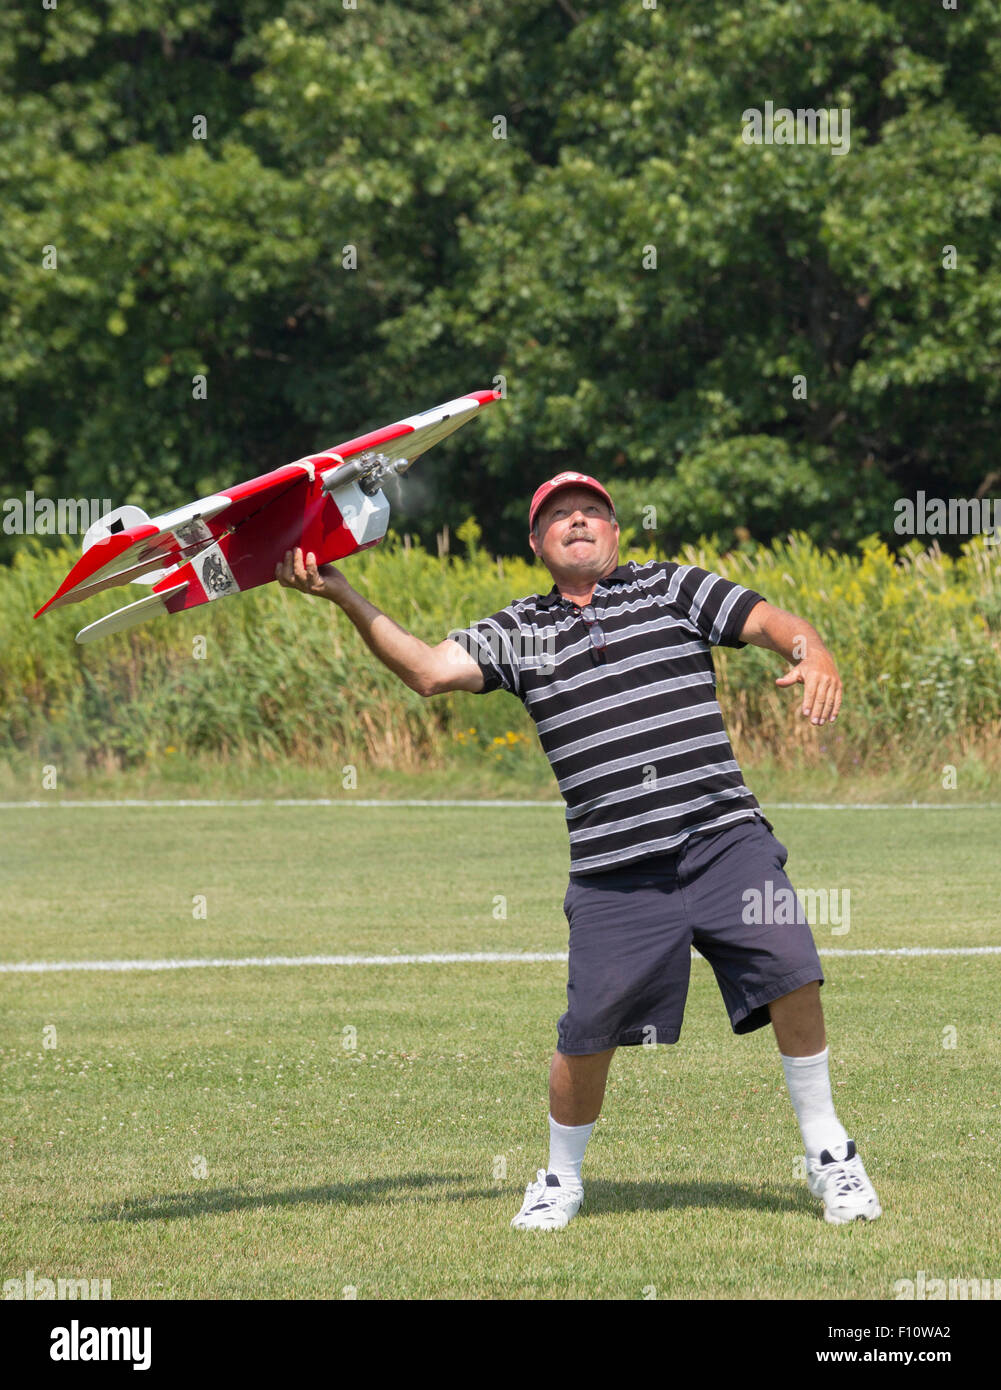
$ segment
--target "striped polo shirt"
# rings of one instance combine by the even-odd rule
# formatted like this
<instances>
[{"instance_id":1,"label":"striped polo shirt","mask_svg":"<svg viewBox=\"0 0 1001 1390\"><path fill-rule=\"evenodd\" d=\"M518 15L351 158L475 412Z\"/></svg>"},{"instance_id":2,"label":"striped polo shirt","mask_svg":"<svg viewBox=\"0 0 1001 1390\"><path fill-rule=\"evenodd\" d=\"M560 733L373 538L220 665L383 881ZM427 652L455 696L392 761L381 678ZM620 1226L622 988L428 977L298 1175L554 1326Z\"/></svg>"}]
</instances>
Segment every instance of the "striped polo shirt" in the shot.
<instances>
[{"instance_id":1,"label":"striped polo shirt","mask_svg":"<svg viewBox=\"0 0 1001 1390\"><path fill-rule=\"evenodd\" d=\"M621 564L598 582L590 602L608 644L601 653L594 646L579 607L554 588L546 595L530 595L467 628L448 633L481 665L485 693L503 688L521 699L534 720L566 804L572 874L596 873L674 850L690 835L763 815L734 758L717 699L711 646L743 647L738 635L761 594L691 564L658 562Z\"/></svg>"}]
</instances>

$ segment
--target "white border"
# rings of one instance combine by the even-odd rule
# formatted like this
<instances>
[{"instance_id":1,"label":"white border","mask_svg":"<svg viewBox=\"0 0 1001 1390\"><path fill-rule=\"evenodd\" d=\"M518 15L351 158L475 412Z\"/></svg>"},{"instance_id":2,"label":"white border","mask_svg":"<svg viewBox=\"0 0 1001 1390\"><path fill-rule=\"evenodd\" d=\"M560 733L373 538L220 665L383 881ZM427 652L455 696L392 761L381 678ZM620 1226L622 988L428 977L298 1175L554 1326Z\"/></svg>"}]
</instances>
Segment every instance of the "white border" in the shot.
<instances>
[{"instance_id":1,"label":"white border","mask_svg":"<svg viewBox=\"0 0 1001 1390\"><path fill-rule=\"evenodd\" d=\"M436 953L362 956L354 955L274 956L231 958L196 958L132 960L97 960L0 963L0 973L110 972L161 971L200 968L287 967L304 966L386 966L426 964L505 963L566 963L568 952L483 952L479 953ZM819 948L819 955L837 957L893 957L1001 955L1001 946L938 948L922 947L856 949ZM692 952L694 958L703 959L697 951Z\"/></svg>"}]
</instances>

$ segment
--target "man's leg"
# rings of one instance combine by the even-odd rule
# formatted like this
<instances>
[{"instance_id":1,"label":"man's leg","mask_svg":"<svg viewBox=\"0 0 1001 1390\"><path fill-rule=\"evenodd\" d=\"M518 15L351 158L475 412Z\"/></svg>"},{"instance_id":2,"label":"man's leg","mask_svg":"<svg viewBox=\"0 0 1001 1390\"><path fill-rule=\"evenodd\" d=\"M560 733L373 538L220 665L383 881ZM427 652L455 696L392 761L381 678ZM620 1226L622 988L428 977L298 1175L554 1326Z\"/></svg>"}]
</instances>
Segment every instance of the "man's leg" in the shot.
<instances>
[{"instance_id":1,"label":"man's leg","mask_svg":"<svg viewBox=\"0 0 1001 1390\"><path fill-rule=\"evenodd\" d=\"M566 1226L579 1210L583 1200L581 1169L586 1147L602 1105L609 1066L616 1048L593 1054L569 1055L558 1051L554 1054L550 1074L550 1155L547 1172L539 1171L539 1180L529 1184L523 1206L511 1225L521 1229L553 1229Z\"/></svg>"},{"instance_id":2,"label":"man's leg","mask_svg":"<svg viewBox=\"0 0 1001 1390\"><path fill-rule=\"evenodd\" d=\"M808 1159L818 1160L825 1150L842 1155L846 1150L848 1135L835 1114L829 1074L829 1060L818 981L813 981L770 1003L769 1013L781 1056L789 1092L800 1127Z\"/></svg>"},{"instance_id":3,"label":"man's leg","mask_svg":"<svg viewBox=\"0 0 1001 1390\"><path fill-rule=\"evenodd\" d=\"M791 1057L812 1056L824 1051L826 1040L819 982L812 981L784 996L771 1002L768 1007L773 1028L781 1055Z\"/></svg>"},{"instance_id":4,"label":"man's leg","mask_svg":"<svg viewBox=\"0 0 1001 1390\"><path fill-rule=\"evenodd\" d=\"M806 1148L806 1175L811 1192L824 1200L826 1221L840 1225L858 1218L872 1221L881 1215L881 1206L856 1150L835 1112L829 1074L829 1061L818 982L812 982L770 1003L769 1011L782 1059L787 1085Z\"/></svg>"},{"instance_id":5,"label":"man's leg","mask_svg":"<svg viewBox=\"0 0 1001 1390\"><path fill-rule=\"evenodd\" d=\"M812 1194L824 1198L826 1220L839 1223L861 1217L871 1220L881 1214L878 1199L833 1105L823 1015L820 1003L821 962L801 903L795 921L781 923L770 915L747 910L795 893L784 871L787 851L765 824L741 822L718 834L689 837L682 855L680 874L693 927L693 944L712 964L735 1031L752 1031L770 1018L779 1047L785 1076L806 1152L806 1176ZM797 979L805 982L764 1005L762 983L771 980L773 989Z\"/></svg>"},{"instance_id":6,"label":"man's leg","mask_svg":"<svg viewBox=\"0 0 1001 1390\"><path fill-rule=\"evenodd\" d=\"M616 1048L594 1054L570 1055L555 1051L550 1072L550 1151L548 1172L557 1176L563 1186L580 1187L582 1183L581 1169L586 1148L602 1106L609 1067Z\"/></svg>"},{"instance_id":7,"label":"man's leg","mask_svg":"<svg viewBox=\"0 0 1001 1390\"><path fill-rule=\"evenodd\" d=\"M556 1051L553 1057L550 1073L550 1114L560 1125L577 1126L594 1123L600 1113L610 1064L616 1048L597 1053L585 1055L569 1055Z\"/></svg>"},{"instance_id":8,"label":"man's leg","mask_svg":"<svg viewBox=\"0 0 1001 1390\"><path fill-rule=\"evenodd\" d=\"M545 1180L568 1193L578 1193L578 1199L570 1215L577 1211L584 1185L581 1173L585 1150L601 1108L609 1066L617 1049L610 1048L604 1052L591 1052L577 1057L557 1051L549 1069L549 1163ZM527 1214L522 1210L517 1221Z\"/></svg>"}]
</instances>

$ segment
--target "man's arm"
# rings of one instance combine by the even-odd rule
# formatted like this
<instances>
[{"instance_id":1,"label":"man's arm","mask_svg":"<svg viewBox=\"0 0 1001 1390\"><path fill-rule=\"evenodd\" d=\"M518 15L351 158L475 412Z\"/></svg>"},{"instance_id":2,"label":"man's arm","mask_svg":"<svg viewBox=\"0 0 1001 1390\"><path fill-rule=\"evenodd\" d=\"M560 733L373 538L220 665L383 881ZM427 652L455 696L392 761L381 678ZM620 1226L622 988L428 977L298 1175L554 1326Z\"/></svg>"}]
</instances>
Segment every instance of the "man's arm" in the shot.
<instances>
[{"instance_id":1,"label":"man's arm","mask_svg":"<svg viewBox=\"0 0 1001 1390\"><path fill-rule=\"evenodd\" d=\"M833 658L815 629L807 621L762 600L753 607L740 634L740 640L777 652L788 661L797 663L794 668L776 681L777 686L783 687L802 682L804 686L803 716L812 716L812 723L821 725L835 720L841 707L843 688Z\"/></svg>"},{"instance_id":2,"label":"man's arm","mask_svg":"<svg viewBox=\"0 0 1001 1390\"><path fill-rule=\"evenodd\" d=\"M409 687L425 698L457 689L479 693L485 683L480 665L457 643L447 639L433 648L405 630L356 591L333 565L317 566L313 552L305 556L299 548L287 552L282 563L276 566L275 577L282 586L327 599L337 604L353 623L372 652Z\"/></svg>"}]
</instances>

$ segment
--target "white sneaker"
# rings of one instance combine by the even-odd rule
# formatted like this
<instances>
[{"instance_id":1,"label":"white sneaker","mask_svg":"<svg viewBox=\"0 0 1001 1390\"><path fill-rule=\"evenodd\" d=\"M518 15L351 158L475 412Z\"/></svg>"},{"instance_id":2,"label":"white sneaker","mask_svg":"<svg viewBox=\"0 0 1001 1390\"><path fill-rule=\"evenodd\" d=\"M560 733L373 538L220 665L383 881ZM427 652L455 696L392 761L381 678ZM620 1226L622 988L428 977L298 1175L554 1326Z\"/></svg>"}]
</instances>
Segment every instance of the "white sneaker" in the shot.
<instances>
[{"instance_id":1,"label":"white sneaker","mask_svg":"<svg viewBox=\"0 0 1001 1390\"><path fill-rule=\"evenodd\" d=\"M579 1187L563 1187L557 1175L538 1169L537 1180L528 1184L523 1206L510 1224L517 1229L555 1229L565 1227L578 1212L583 1202L583 1189Z\"/></svg>"},{"instance_id":2,"label":"white sneaker","mask_svg":"<svg viewBox=\"0 0 1001 1390\"><path fill-rule=\"evenodd\" d=\"M823 1150L819 1160L806 1159L808 1185L812 1195L824 1199L824 1221L835 1224L843 1224L857 1219L874 1220L881 1215L882 1210L872 1184L867 1176L853 1140L847 1140L847 1156L843 1159L834 1158L829 1150Z\"/></svg>"}]
</instances>

